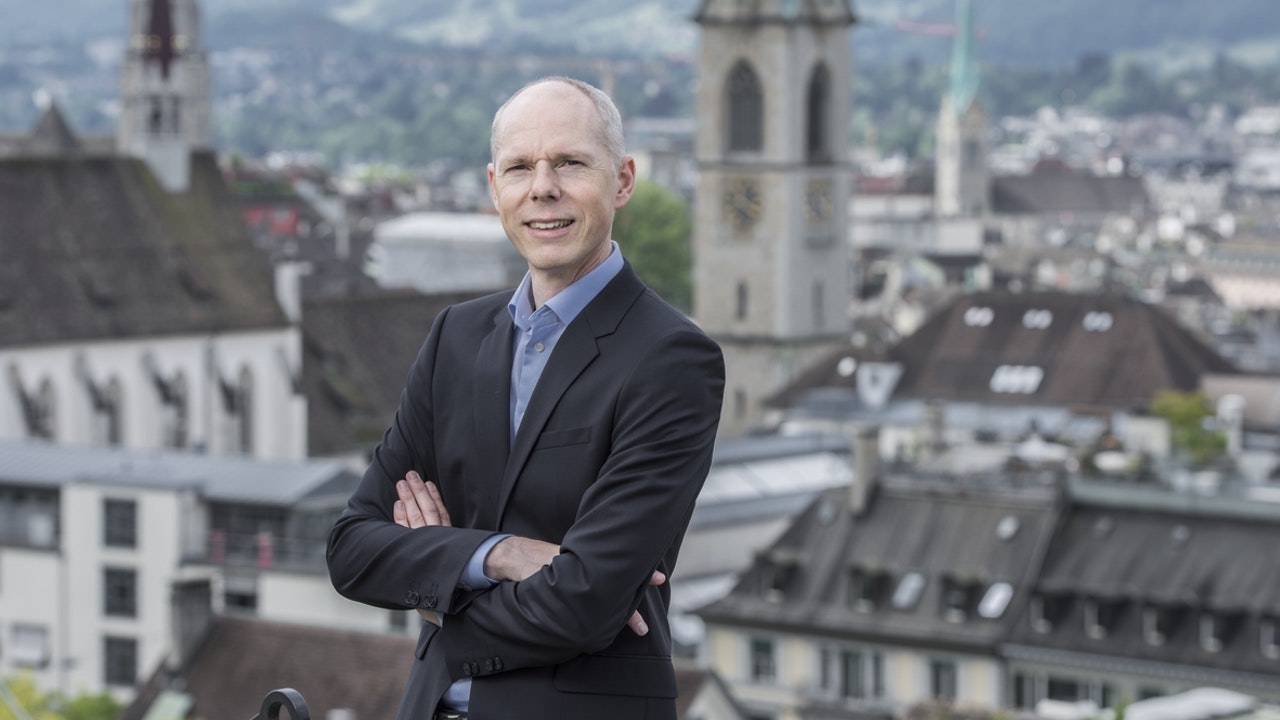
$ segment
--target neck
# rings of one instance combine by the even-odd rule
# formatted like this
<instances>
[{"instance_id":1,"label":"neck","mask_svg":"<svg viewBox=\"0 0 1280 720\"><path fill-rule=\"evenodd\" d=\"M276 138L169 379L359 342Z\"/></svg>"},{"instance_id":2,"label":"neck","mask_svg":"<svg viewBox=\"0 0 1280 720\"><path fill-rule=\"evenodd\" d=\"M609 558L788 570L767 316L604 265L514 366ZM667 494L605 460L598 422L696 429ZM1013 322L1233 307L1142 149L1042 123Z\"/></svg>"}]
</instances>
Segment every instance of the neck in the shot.
<instances>
[{"instance_id":1,"label":"neck","mask_svg":"<svg viewBox=\"0 0 1280 720\"><path fill-rule=\"evenodd\" d=\"M579 267L570 269L566 268L545 271L530 267L531 292L533 308L536 309L602 264L612 252L612 242L606 241L595 254Z\"/></svg>"}]
</instances>

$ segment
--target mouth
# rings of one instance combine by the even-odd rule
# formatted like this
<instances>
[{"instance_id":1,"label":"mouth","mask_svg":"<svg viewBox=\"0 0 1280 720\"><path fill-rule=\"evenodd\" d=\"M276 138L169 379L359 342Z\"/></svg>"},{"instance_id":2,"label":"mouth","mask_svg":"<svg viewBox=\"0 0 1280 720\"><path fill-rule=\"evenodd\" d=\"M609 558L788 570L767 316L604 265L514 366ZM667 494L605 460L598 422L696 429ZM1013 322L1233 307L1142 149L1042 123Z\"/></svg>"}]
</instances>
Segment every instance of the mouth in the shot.
<instances>
[{"instance_id":1,"label":"mouth","mask_svg":"<svg viewBox=\"0 0 1280 720\"><path fill-rule=\"evenodd\" d=\"M537 230L554 230L567 227L573 223L573 220L563 219L558 220L530 221L525 224L532 229Z\"/></svg>"}]
</instances>

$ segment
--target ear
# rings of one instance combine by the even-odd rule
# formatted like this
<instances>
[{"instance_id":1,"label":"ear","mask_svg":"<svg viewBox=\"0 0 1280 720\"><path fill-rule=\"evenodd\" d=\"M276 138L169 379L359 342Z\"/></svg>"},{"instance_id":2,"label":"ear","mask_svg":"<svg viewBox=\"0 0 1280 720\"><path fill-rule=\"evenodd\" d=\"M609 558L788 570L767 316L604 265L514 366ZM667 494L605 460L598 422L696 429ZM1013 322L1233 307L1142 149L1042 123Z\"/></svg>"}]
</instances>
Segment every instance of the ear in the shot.
<instances>
[{"instance_id":1,"label":"ear","mask_svg":"<svg viewBox=\"0 0 1280 720\"><path fill-rule=\"evenodd\" d=\"M494 183L495 177L495 170L493 162L487 165L487 176L489 185L491 201L496 209L500 209L498 205L497 191Z\"/></svg>"},{"instance_id":2,"label":"ear","mask_svg":"<svg viewBox=\"0 0 1280 720\"><path fill-rule=\"evenodd\" d=\"M618 176L618 190L615 198L614 209L622 208L629 200L635 188L636 178L636 165L633 157L628 155L623 157L619 165Z\"/></svg>"}]
</instances>

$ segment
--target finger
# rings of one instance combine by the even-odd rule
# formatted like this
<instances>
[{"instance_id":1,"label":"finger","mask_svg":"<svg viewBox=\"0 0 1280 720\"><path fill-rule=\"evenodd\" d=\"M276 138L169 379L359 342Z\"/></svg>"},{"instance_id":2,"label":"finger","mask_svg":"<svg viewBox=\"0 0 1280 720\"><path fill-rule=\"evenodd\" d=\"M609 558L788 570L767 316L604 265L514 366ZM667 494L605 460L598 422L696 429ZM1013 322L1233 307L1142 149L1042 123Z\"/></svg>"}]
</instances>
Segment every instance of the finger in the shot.
<instances>
[{"instance_id":1,"label":"finger","mask_svg":"<svg viewBox=\"0 0 1280 720\"><path fill-rule=\"evenodd\" d=\"M652 574L648 585L654 586L658 586L662 585L666 582L667 578L665 574L659 571L655 570Z\"/></svg>"},{"instance_id":2,"label":"finger","mask_svg":"<svg viewBox=\"0 0 1280 720\"><path fill-rule=\"evenodd\" d=\"M416 472L410 471L406 479L413 496L424 518L425 524L429 526L435 526L442 525L438 507L431 498L424 482Z\"/></svg>"},{"instance_id":3,"label":"finger","mask_svg":"<svg viewBox=\"0 0 1280 720\"><path fill-rule=\"evenodd\" d=\"M410 527L404 502L398 499L393 505L393 518L396 524L405 527Z\"/></svg>"},{"instance_id":4,"label":"finger","mask_svg":"<svg viewBox=\"0 0 1280 720\"><path fill-rule=\"evenodd\" d=\"M428 524L425 519L415 497L410 489L408 483L404 480L397 482L396 489L401 501L404 505L406 510L406 516L409 527L414 528L424 527Z\"/></svg>"},{"instance_id":5,"label":"finger","mask_svg":"<svg viewBox=\"0 0 1280 720\"><path fill-rule=\"evenodd\" d=\"M645 636L648 632L648 627L638 611L635 611L629 619L627 624L634 633L639 636Z\"/></svg>"},{"instance_id":6,"label":"finger","mask_svg":"<svg viewBox=\"0 0 1280 720\"><path fill-rule=\"evenodd\" d=\"M432 499L441 520L441 524L445 526L451 526L451 520L441 494L437 486L432 482L427 482L426 487L429 495Z\"/></svg>"}]
</instances>

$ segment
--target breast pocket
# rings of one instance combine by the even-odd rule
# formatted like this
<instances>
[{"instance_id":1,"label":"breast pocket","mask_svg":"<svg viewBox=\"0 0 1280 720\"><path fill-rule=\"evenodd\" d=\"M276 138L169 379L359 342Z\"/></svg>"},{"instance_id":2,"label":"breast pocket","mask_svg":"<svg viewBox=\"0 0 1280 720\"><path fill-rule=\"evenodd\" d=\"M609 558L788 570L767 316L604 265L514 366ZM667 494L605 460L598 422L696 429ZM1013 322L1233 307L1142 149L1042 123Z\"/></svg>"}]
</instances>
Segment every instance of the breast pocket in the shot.
<instances>
[{"instance_id":1,"label":"breast pocket","mask_svg":"<svg viewBox=\"0 0 1280 720\"><path fill-rule=\"evenodd\" d=\"M585 444L590 442L592 437L592 426L544 431L538 438L533 448L534 452L562 447Z\"/></svg>"}]
</instances>

